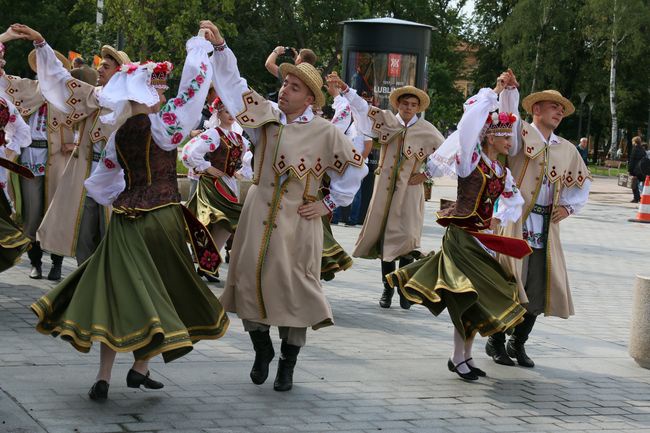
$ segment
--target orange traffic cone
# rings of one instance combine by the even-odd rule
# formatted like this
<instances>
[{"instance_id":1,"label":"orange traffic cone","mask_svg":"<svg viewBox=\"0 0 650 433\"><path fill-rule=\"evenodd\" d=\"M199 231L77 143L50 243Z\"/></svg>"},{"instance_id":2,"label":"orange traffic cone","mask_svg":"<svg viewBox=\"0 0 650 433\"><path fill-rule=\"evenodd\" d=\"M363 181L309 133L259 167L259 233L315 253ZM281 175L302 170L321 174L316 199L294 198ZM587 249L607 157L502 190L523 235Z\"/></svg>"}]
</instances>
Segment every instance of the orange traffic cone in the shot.
<instances>
[{"instance_id":1,"label":"orange traffic cone","mask_svg":"<svg viewBox=\"0 0 650 433\"><path fill-rule=\"evenodd\" d=\"M639 208L636 219L630 219L627 221L646 223L650 223L650 176L646 176L641 197L639 204Z\"/></svg>"}]
</instances>

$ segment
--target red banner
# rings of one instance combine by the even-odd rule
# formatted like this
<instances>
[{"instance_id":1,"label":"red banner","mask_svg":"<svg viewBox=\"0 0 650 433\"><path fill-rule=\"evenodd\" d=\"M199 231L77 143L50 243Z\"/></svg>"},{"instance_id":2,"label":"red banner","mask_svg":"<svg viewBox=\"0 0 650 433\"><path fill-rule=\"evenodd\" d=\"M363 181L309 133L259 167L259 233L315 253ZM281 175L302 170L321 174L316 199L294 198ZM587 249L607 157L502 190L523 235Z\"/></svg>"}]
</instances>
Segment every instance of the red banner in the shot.
<instances>
[{"instance_id":1,"label":"red banner","mask_svg":"<svg viewBox=\"0 0 650 433\"><path fill-rule=\"evenodd\" d=\"M394 78L398 78L401 76L401 72L402 54L392 54L392 53L388 55L388 77Z\"/></svg>"}]
</instances>

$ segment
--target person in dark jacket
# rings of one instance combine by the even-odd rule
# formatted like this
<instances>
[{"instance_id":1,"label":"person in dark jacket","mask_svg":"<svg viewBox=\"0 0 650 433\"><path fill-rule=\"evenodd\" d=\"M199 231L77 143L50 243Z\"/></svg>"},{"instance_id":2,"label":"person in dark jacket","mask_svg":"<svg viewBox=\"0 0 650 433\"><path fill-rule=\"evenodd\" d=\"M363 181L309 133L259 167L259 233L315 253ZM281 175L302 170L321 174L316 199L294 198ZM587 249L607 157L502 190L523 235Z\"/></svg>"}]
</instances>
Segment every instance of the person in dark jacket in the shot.
<instances>
[{"instance_id":1,"label":"person in dark jacket","mask_svg":"<svg viewBox=\"0 0 650 433\"><path fill-rule=\"evenodd\" d=\"M632 186L633 198L632 203L638 203L640 200L640 185L643 183L644 179L641 173L637 173L637 167L640 161L646 157L646 155L641 141L641 137L635 136L632 140L633 145L629 155L628 168L628 172L632 177Z\"/></svg>"}]
</instances>

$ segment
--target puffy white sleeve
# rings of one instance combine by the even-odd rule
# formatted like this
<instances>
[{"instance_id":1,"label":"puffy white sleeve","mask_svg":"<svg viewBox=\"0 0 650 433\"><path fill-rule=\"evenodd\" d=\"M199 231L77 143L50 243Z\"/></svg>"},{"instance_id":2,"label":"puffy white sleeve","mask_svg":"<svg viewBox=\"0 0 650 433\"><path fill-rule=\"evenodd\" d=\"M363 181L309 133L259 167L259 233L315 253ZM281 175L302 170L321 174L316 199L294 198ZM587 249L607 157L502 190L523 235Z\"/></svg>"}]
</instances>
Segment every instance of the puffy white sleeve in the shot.
<instances>
[{"instance_id":1,"label":"puffy white sleeve","mask_svg":"<svg viewBox=\"0 0 650 433\"><path fill-rule=\"evenodd\" d=\"M214 73L213 78L213 84L217 93L227 110L234 116L238 114L244 109L244 105L242 95L249 90L247 82L241 75L237 65L237 60L233 52L225 43L215 47L215 51L211 58L211 62ZM253 143L257 142L260 133L258 129L244 128Z\"/></svg>"},{"instance_id":2,"label":"puffy white sleeve","mask_svg":"<svg viewBox=\"0 0 650 433\"><path fill-rule=\"evenodd\" d=\"M72 80L79 86L85 88L88 93L94 92L94 86L73 78L69 72L55 55L54 50L47 44L36 46L36 54L37 74L40 88L42 93L46 100L59 110L68 114L72 112L72 107L66 103L71 94L71 90L65 85ZM82 111L91 111L97 108L96 106L91 107L79 106ZM88 101L81 99L77 104L84 104Z\"/></svg>"},{"instance_id":3,"label":"puffy white sleeve","mask_svg":"<svg viewBox=\"0 0 650 433\"><path fill-rule=\"evenodd\" d=\"M212 52L212 44L205 39L197 36L190 39L186 44L187 54L184 65L180 84L177 96L168 100L158 113L150 115L152 135L157 145L164 150L174 150L199 123L204 103L209 89L212 76L212 70L209 65L208 54Z\"/></svg>"},{"instance_id":4,"label":"puffy white sleeve","mask_svg":"<svg viewBox=\"0 0 650 433\"><path fill-rule=\"evenodd\" d=\"M522 126L521 117L519 114L519 104L520 96L517 88L513 87L514 88L507 88L502 91L499 96L499 111L511 112L517 116L517 120L513 128L514 134L511 140L511 147L508 153L512 156L517 154L521 147L521 130Z\"/></svg>"},{"instance_id":5,"label":"puffy white sleeve","mask_svg":"<svg viewBox=\"0 0 650 433\"><path fill-rule=\"evenodd\" d=\"M471 174L478 164L480 157L481 149L479 141L480 133L485 126L487 116L492 109L496 107L497 103L497 95L492 89L486 88L482 88L477 95L469 99L465 104L466 108L464 113L458 125L458 152L456 158L456 162L457 166L456 170L458 177L466 177Z\"/></svg>"},{"instance_id":6,"label":"puffy white sleeve","mask_svg":"<svg viewBox=\"0 0 650 433\"><path fill-rule=\"evenodd\" d=\"M87 191L88 196L103 206L110 206L125 188L126 184L124 177L124 172L117 158L115 140L116 132L113 132L109 138L107 144L102 153L101 160L89 178L85 180L84 185Z\"/></svg>"},{"instance_id":7,"label":"puffy white sleeve","mask_svg":"<svg viewBox=\"0 0 650 433\"><path fill-rule=\"evenodd\" d=\"M247 138L242 136L242 140L244 145L244 154L242 157L242 167L239 171L239 174L244 178L248 180L252 180L254 172L252 166L253 154L250 148L250 143Z\"/></svg>"},{"instance_id":8,"label":"puffy white sleeve","mask_svg":"<svg viewBox=\"0 0 650 433\"><path fill-rule=\"evenodd\" d=\"M517 187L514 179L509 169L506 168L506 180L505 187L498 200L496 208L493 214L493 217L499 219L501 226L505 226L509 223L518 221L521 217L524 200L519 189Z\"/></svg>"},{"instance_id":9,"label":"puffy white sleeve","mask_svg":"<svg viewBox=\"0 0 650 433\"><path fill-rule=\"evenodd\" d=\"M559 197L558 204L567 208L570 214L576 214L580 212L587 202L591 184L591 179L586 179L582 186L575 185L571 187L564 187L561 191Z\"/></svg>"},{"instance_id":10,"label":"puffy white sleeve","mask_svg":"<svg viewBox=\"0 0 650 433\"><path fill-rule=\"evenodd\" d=\"M6 137L8 144L6 145L7 149L12 150L17 155L21 155L21 149L27 147L31 144L31 132L30 128L21 116L15 106L10 101L3 98L2 100L8 108L9 112L9 117L8 122L5 127Z\"/></svg>"},{"instance_id":11,"label":"puffy white sleeve","mask_svg":"<svg viewBox=\"0 0 650 433\"><path fill-rule=\"evenodd\" d=\"M205 160L204 157L207 153L214 151L219 147L221 141L218 132L213 128L211 128L198 135L185 144L182 150L182 163L189 169L194 169L195 172L202 172L206 170L211 166L210 162Z\"/></svg>"},{"instance_id":12,"label":"puffy white sleeve","mask_svg":"<svg viewBox=\"0 0 650 433\"><path fill-rule=\"evenodd\" d=\"M337 207L343 207L351 204L355 195L359 189L362 181L368 173L368 168L365 163L360 167L348 166L341 175L337 171L330 169L326 171L331 180L330 185L330 194L323 199L328 208L332 211Z\"/></svg>"},{"instance_id":13,"label":"puffy white sleeve","mask_svg":"<svg viewBox=\"0 0 650 433\"><path fill-rule=\"evenodd\" d=\"M370 106L362 97L358 95L355 89L348 87L347 91L340 93L346 98L350 105L352 115L356 125L357 133L362 134L367 137L372 137L372 126L370 118L368 117L368 113Z\"/></svg>"},{"instance_id":14,"label":"puffy white sleeve","mask_svg":"<svg viewBox=\"0 0 650 433\"><path fill-rule=\"evenodd\" d=\"M331 122L335 126L342 132L347 135L351 126L352 122L351 108L349 103L346 98L342 97L341 95L337 95L334 99L332 107L335 111Z\"/></svg>"}]
</instances>

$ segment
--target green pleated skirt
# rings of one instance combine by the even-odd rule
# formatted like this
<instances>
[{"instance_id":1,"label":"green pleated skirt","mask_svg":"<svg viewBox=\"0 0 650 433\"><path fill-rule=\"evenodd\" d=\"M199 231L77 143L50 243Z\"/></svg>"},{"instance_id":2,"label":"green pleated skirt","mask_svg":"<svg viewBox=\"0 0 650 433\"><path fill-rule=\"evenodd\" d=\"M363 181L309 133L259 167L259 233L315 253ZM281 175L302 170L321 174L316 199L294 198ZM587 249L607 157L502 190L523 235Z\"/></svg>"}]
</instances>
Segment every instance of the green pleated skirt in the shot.
<instances>
[{"instance_id":1,"label":"green pleated skirt","mask_svg":"<svg viewBox=\"0 0 650 433\"><path fill-rule=\"evenodd\" d=\"M186 242L186 227L180 205L172 204L142 214L135 218L113 213L105 236L95 253L74 272L30 307L38 317L37 330L42 333L61 337L82 353L88 352L94 341L103 342L117 352L134 352L136 359L145 360L162 353L164 361L169 362L187 354L198 340L220 338L228 328L229 320L218 300L196 273Z\"/></svg>"},{"instance_id":2,"label":"green pleated skirt","mask_svg":"<svg viewBox=\"0 0 650 433\"><path fill-rule=\"evenodd\" d=\"M243 204L232 201L235 197L234 194L226 184L219 178L214 178L207 176L201 176L198 183L195 194L188 200L186 206L196 217L196 218L211 231L213 225L217 225L232 233L234 232L237 227ZM219 186L219 190L215 184L215 181Z\"/></svg>"},{"instance_id":3,"label":"green pleated skirt","mask_svg":"<svg viewBox=\"0 0 650 433\"><path fill-rule=\"evenodd\" d=\"M321 265L321 280L328 281L332 280L337 272L346 270L352 266L352 259L335 239L333 235L328 214L322 217L324 238Z\"/></svg>"},{"instance_id":4,"label":"green pleated skirt","mask_svg":"<svg viewBox=\"0 0 650 433\"><path fill-rule=\"evenodd\" d=\"M392 285L397 285L406 298L413 302L424 306L437 316L446 308L456 329L466 338L478 332L485 337L508 329L520 322L526 310L519 303L517 287L514 277L508 274L492 256L469 234L457 226L451 225L447 230L443 239L441 251L427 256L388 275L387 278Z\"/></svg>"},{"instance_id":5,"label":"green pleated skirt","mask_svg":"<svg viewBox=\"0 0 650 433\"><path fill-rule=\"evenodd\" d=\"M29 248L30 240L15 223L11 220L11 207L5 195L4 191L0 190L0 273L10 268L20 261L22 254Z\"/></svg>"}]
</instances>

